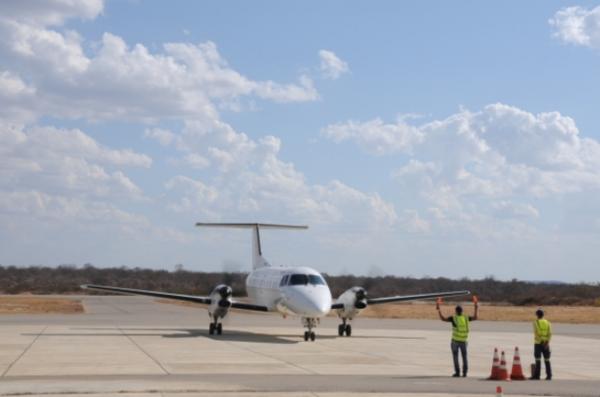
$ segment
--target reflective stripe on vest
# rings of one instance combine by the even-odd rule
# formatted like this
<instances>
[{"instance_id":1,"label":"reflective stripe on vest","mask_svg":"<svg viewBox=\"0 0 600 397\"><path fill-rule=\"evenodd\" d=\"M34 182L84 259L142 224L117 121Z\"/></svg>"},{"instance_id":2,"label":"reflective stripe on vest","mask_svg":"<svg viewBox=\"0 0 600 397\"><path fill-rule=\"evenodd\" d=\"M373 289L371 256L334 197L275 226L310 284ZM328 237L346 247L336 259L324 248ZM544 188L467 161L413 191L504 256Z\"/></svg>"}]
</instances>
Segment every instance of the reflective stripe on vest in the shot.
<instances>
[{"instance_id":1,"label":"reflective stripe on vest","mask_svg":"<svg viewBox=\"0 0 600 397\"><path fill-rule=\"evenodd\" d=\"M545 319L539 319L534 322L535 330L536 330L535 335L535 343L538 344L550 341L549 340L550 325L549 321Z\"/></svg>"},{"instance_id":2,"label":"reflective stripe on vest","mask_svg":"<svg viewBox=\"0 0 600 397\"><path fill-rule=\"evenodd\" d=\"M468 338L469 330L469 321L468 316L462 315L454 315L453 318L453 329L452 340L459 342L466 342Z\"/></svg>"}]
</instances>

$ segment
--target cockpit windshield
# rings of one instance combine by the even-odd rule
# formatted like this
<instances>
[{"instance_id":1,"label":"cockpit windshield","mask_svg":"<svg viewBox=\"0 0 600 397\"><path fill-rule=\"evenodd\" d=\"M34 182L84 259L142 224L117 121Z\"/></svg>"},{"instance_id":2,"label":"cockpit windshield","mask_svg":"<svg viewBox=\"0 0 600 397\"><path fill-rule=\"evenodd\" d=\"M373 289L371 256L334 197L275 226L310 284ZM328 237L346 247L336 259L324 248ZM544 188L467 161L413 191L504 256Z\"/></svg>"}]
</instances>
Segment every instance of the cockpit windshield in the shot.
<instances>
[{"instance_id":1,"label":"cockpit windshield","mask_svg":"<svg viewBox=\"0 0 600 397\"><path fill-rule=\"evenodd\" d=\"M325 282L321 276L317 275L309 275L309 283L313 285L325 285Z\"/></svg>"},{"instance_id":2,"label":"cockpit windshield","mask_svg":"<svg viewBox=\"0 0 600 397\"><path fill-rule=\"evenodd\" d=\"M290 277L288 285L307 285L309 280L307 275L301 274L294 274Z\"/></svg>"},{"instance_id":3,"label":"cockpit windshield","mask_svg":"<svg viewBox=\"0 0 600 397\"><path fill-rule=\"evenodd\" d=\"M317 275L293 274L288 279L287 285L309 285L307 284L316 285L325 285L325 282L321 276Z\"/></svg>"}]
</instances>

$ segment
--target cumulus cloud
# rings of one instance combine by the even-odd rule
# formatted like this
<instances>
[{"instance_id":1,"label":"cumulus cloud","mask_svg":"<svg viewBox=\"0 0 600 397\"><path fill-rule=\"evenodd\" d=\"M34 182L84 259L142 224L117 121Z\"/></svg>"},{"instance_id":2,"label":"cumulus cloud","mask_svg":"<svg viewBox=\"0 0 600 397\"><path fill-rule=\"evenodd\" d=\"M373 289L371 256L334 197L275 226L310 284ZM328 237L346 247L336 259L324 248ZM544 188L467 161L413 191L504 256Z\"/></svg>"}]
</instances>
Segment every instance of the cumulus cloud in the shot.
<instances>
[{"instance_id":1,"label":"cumulus cloud","mask_svg":"<svg viewBox=\"0 0 600 397\"><path fill-rule=\"evenodd\" d=\"M168 146L172 144L176 139L176 135L172 132L170 130L158 128L147 128L144 132L144 137L155 140L163 146Z\"/></svg>"},{"instance_id":2,"label":"cumulus cloud","mask_svg":"<svg viewBox=\"0 0 600 397\"><path fill-rule=\"evenodd\" d=\"M530 204L515 203L506 201L499 201L501 202L494 203L493 206L497 216L503 218L511 218L515 217L520 218L539 218L539 210Z\"/></svg>"},{"instance_id":3,"label":"cumulus cloud","mask_svg":"<svg viewBox=\"0 0 600 397\"><path fill-rule=\"evenodd\" d=\"M32 127L24 130L22 126L0 123L0 181L0 188L4 193L19 190L35 190L80 196L97 197L134 197L141 197L141 189L123 173L120 167L149 167L153 161L146 155L137 153L127 149L121 150L111 149L99 144L94 139L77 129L70 130L47 127Z\"/></svg>"},{"instance_id":4,"label":"cumulus cloud","mask_svg":"<svg viewBox=\"0 0 600 397\"><path fill-rule=\"evenodd\" d=\"M206 216L221 217L223 213L232 218L267 217L271 219L299 219L318 224L370 224L373 228L393 226L398 218L393 205L375 193L366 193L335 180L325 184L310 184L302 173L292 164L280 159L281 140L277 137L267 136L254 140L223 122L211 124L195 121L188 121L177 138L179 148L185 162L199 161L202 168L210 166L217 173L210 179L201 181L181 175L170 180L166 186L170 193L168 206L172 211L195 213Z\"/></svg>"},{"instance_id":5,"label":"cumulus cloud","mask_svg":"<svg viewBox=\"0 0 600 397\"><path fill-rule=\"evenodd\" d=\"M2 18L11 19L29 24L42 26L61 25L68 19L72 18L89 19L94 19L102 13L104 5L103 0L8 0L0 2L0 14Z\"/></svg>"},{"instance_id":6,"label":"cumulus cloud","mask_svg":"<svg viewBox=\"0 0 600 397\"><path fill-rule=\"evenodd\" d=\"M349 72L349 68L348 64L337 56L334 52L327 50L319 50L320 64L320 68L322 75L326 78L334 80L339 78L344 74Z\"/></svg>"},{"instance_id":7,"label":"cumulus cloud","mask_svg":"<svg viewBox=\"0 0 600 397\"><path fill-rule=\"evenodd\" d=\"M539 211L531 201L548 200L561 195L574 194L600 188L600 143L594 139L582 137L573 119L556 112L534 114L518 108L502 104L491 104L476 112L462 111L446 118L417 125L387 125L380 121L363 123L349 122L327 127L323 133L336 142L351 140L364 150L375 155L400 153L402 164L392 172L392 176L403 188L404 200L413 205L433 233L462 229L475 235L511 234L516 230L531 236L530 223L539 218ZM402 133L385 133L399 129Z\"/></svg>"},{"instance_id":8,"label":"cumulus cloud","mask_svg":"<svg viewBox=\"0 0 600 397\"><path fill-rule=\"evenodd\" d=\"M345 141L352 141L367 152L377 155L384 155L402 152L409 152L414 145L420 143L423 138L423 133L417 128L407 124L401 120L393 124L387 124L378 118L373 120L361 123L352 121L330 125L323 129L322 134L338 143Z\"/></svg>"},{"instance_id":9,"label":"cumulus cloud","mask_svg":"<svg viewBox=\"0 0 600 397\"><path fill-rule=\"evenodd\" d=\"M550 25L555 29L554 36L566 43L571 44L596 48L600 48L600 6L590 9L578 6L574 6L561 9L555 13L554 17L549 20Z\"/></svg>"},{"instance_id":10,"label":"cumulus cloud","mask_svg":"<svg viewBox=\"0 0 600 397\"><path fill-rule=\"evenodd\" d=\"M255 81L234 70L221 55L213 41L198 44L184 43L166 43L159 52L153 53L140 43L130 47L121 37L106 32L89 56L83 48L84 40L77 32L53 30L43 24L34 24L27 18L11 18L11 14L0 17L0 70L10 73L2 80L16 80L15 70L27 77L29 89L37 92L25 109L34 109L37 117L45 115L62 118L83 118L95 120L123 119L149 121L164 118L187 117L209 119L218 119L218 107L247 96L278 102L302 102L318 100L318 93L309 76L300 76L297 83L278 83L270 80Z\"/></svg>"}]
</instances>

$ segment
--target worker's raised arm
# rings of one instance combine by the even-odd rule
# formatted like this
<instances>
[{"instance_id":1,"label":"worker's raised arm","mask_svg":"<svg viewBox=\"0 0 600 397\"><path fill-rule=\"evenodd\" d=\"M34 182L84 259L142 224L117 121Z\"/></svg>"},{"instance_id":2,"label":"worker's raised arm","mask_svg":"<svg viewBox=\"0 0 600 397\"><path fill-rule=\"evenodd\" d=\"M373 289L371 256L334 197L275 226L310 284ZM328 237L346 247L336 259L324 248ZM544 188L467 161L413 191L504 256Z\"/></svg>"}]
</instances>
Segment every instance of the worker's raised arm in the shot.
<instances>
[{"instance_id":1,"label":"worker's raised arm","mask_svg":"<svg viewBox=\"0 0 600 397\"><path fill-rule=\"evenodd\" d=\"M441 320L445 322L450 322L451 320L451 318L449 317L447 318L442 315L440 307L439 302L436 304L436 308L440 319Z\"/></svg>"},{"instance_id":2,"label":"worker's raised arm","mask_svg":"<svg viewBox=\"0 0 600 397\"><path fill-rule=\"evenodd\" d=\"M479 302L475 301L474 306L474 316L470 319L473 321L478 320L478 303Z\"/></svg>"}]
</instances>

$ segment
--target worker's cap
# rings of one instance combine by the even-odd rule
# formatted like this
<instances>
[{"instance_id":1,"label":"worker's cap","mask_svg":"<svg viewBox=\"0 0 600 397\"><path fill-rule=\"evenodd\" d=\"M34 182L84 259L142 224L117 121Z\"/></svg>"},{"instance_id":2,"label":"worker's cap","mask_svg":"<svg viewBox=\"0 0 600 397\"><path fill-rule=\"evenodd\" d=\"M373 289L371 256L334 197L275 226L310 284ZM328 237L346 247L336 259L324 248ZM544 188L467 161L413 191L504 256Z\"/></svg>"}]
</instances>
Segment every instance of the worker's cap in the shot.
<instances>
[{"instance_id":1,"label":"worker's cap","mask_svg":"<svg viewBox=\"0 0 600 397\"><path fill-rule=\"evenodd\" d=\"M537 309L535 313L536 313L536 316L541 317L545 316L544 315L544 311L541 309Z\"/></svg>"},{"instance_id":2,"label":"worker's cap","mask_svg":"<svg viewBox=\"0 0 600 397\"><path fill-rule=\"evenodd\" d=\"M463 312L463 310L462 306L458 305L455 308L456 313L460 313L459 314Z\"/></svg>"}]
</instances>

